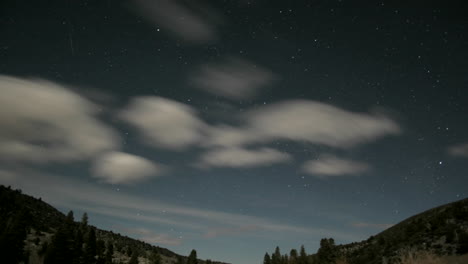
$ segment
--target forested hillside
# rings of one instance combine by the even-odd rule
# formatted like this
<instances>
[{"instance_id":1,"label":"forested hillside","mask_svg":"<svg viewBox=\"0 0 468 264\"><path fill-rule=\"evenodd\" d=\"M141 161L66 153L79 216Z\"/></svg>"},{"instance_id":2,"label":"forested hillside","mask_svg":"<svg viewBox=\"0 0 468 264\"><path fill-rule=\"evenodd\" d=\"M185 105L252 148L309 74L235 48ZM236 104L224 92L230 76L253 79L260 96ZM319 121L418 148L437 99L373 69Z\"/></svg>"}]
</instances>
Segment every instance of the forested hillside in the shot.
<instances>
[{"instance_id":1,"label":"forested hillside","mask_svg":"<svg viewBox=\"0 0 468 264\"><path fill-rule=\"evenodd\" d=\"M79 222L75 220L72 210L66 215L39 199L23 194L20 190L16 190L0 185L0 239L1 263L60 264L68 263L75 264L102 264L121 263L136 264L140 263L149 264L201 264L222 263L209 260L204 261L197 259L196 251L192 250L188 257L179 255L167 249L156 246L108 231L102 230L88 224L88 215L84 213Z\"/></svg>"}]
</instances>

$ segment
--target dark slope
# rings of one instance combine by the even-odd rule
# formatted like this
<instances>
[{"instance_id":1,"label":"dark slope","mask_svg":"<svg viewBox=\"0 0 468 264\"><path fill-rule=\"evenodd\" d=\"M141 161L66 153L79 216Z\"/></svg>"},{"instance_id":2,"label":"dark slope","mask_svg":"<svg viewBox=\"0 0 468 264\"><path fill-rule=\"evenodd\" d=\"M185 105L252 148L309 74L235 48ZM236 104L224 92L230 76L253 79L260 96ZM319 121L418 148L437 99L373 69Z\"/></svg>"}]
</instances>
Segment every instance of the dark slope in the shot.
<instances>
[{"instance_id":1,"label":"dark slope","mask_svg":"<svg viewBox=\"0 0 468 264\"><path fill-rule=\"evenodd\" d=\"M80 229L80 223L72 221L68 221L65 215L53 207L39 199L24 194L19 190L13 190L0 184L0 251L2 254L3 263L16 263L33 259L33 263L42 263L44 259L44 255L55 234L61 230L70 229L69 234L75 234L76 230ZM113 244L114 252L114 260L118 258L118 262L126 263L130 260L131 251L138 251L141 257L146 257L153 253L157 252L162 258L162 263L174 263L181 260L185 262L187 257L179 255L165 248L159 247L109 231L98 229L92 226L88 227L95 232L97 242L106 245ZM205 261L200 260L199 263L205 263ZM223 262L211 262L221 264ZM34 254L34 258L30 257Z\"/></svg>"},{"instance_id":2,"label":"dark slope","mask_svg":"<svg viewBox=\"0 0 468 264\"><path fill-rule=\"evenodd\" d=\"M401 256L410 252L423 251L427 251L439 255L459 255L468 253L468 199L464 199L459 201L440 206L426 211L411 217L362 242L337 246L338 252L346 257L349 263L396 263Z\"/></svg>"}]
</instances>

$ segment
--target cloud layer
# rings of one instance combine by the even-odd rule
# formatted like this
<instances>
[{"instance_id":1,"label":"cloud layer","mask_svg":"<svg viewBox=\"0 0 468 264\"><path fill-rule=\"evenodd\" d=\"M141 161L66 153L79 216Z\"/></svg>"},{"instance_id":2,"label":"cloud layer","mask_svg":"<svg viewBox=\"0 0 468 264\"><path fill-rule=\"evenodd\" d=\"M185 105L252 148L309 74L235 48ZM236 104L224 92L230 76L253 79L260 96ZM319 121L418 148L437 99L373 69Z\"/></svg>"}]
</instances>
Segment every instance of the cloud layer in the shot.
<instances>
[{"instance_id":1,"label":"cloud layer","mask_svg":"<svg viewBox=\"0 0 468 264\"><path fill-rule=\"evenodd\" d=\"M103 155L95 160L92 170L94 176L105 182L113 184L123 184L139 182L150 177L158 176L161 172L161 167L146 159L138 156L120 152L111 152Z\"/></svg>"},{"instance_id":2,"label":"cloud layer","mask_svg":"<svg viewBox=\"0 0 468 264\"><path fill-rule=\"evenodd\" d=\"M0 85L2 93L0 97L0 148L0 157L12 161L19 161L43 163L48 162L62 162L89 159L96 156L103 152L117 148L119 144L119 139L115 132L97 119L98 107L82 97L72 92L63 86L53 82L37 79L23 79L0 75Z\"/></svg>"},{"instance_id":3,"label":"cloud layer","mask_svg":"<svg viewBox=\"0 0 468 264\"><path fill-rule=\"evenodd\" d=\"M175 150L181 150L191 146L203 147L206 151L201 156L197 165L201 167L252 167L290 161L292 156L267 147L252 149L252 145L267 144L279 140L288 140L301 143L306 142L336 148L346 149L357 145L376 140L387 135L400 133L400 129L397 123L385 116L363 113L352 112L330 105L314 101L300 100L291 100L260 107L254 110L250 110L239 116L241 124L235 127L223 124L208 124L200 118L195 110L190 106L168 99L152 96L135 98L126 109L122 111L120 115L121 119L136 127L144 138L145 142L157 147ZM360 163L328 158L326 160L311 162L306 165L306 171L324 175L350 174L363 172L368 168Z\"/></svg>"},{"instance_id":4,"label":"cloud layer","mask_svg":"<svg viewBox=\"0 0 468 264\"><path fill-rule=\"evenodd\" d=\"M305 172L318 177L325 177L334 176L349 175L363 173L369 170L370 166L366 163L350 160L338 158L330 155L324 155L316 160L307 161L303 166L303 169Z\"/></svg>"}]
</instances>

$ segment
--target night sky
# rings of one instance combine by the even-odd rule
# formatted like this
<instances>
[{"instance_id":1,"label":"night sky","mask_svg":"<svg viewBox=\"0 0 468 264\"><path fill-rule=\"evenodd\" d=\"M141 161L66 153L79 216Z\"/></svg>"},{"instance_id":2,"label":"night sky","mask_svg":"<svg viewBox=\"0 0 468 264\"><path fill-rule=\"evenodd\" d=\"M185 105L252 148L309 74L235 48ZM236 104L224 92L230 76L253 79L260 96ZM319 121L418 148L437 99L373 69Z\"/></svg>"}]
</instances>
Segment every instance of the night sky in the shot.
<instances>
[{"instance_id":1,"label":"night sky","mask_svg":"<svg viewBox=\"0 0 468 264\"><path fill-rule=\"evenodd\" d=\"M42 199L63 211L74 210L77 220L84 211L90 215L90 224L165 247L185 256L195 247L199 257L239 264L261 263L264 253L279 245L283 254L303 244L309 253L317 251L321 237L333 237L338 244L363 240L416 213L468 196L468 5L465 0L437 1L311 1L184 1L168 0L86 1L3 1L0 5L0 182Z\"/></svg>"}]
</instances>

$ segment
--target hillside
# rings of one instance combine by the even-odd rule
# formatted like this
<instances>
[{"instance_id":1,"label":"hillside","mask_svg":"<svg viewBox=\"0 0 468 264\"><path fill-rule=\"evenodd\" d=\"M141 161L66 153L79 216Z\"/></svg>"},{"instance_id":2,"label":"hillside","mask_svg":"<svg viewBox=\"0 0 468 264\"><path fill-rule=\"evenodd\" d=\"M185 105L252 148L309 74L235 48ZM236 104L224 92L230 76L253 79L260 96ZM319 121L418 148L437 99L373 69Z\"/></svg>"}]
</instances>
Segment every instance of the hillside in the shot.
<instances>
[{"instance_id":1,"label":"hillside","mask_svg":"<svg viewBox=\"0 0 468 264\"><path fill-rule=\"evenodd\" d=\"M196 260L196 250L188 257L177 254L165 248L156 246L109 231L99 229L87 224L87 215L85 215L79 223L74 220L73 211L66 215L39 199L23 194L20 190L16 190L0 185L0 250L2 258L2 263L35 263L39 264L46 263L89 263L104 264L113 263L178 264L193 263L194 259L200 264L214 263L219 264L224 263L207 260Z\"/></svg>"},{"instance_id":2,"label":"hillside","mask_svg":"<svg viewBox=\"0 0 468 264\"><path fill-rule=\"evenodd\" d=\"M264 264L288 264L292 263L309 264L389 264L397 263L408 264L463 264L468 263L468 199L464 199L431 209L406 219L401 222L366 240L343 245L335 245L333 238L325 238L320 241L320 247L316 254L307 255L302 247L299 254L297 250L291 250L290 255L281 255L278 247L271 255L265 254Z\"/></svg>"},{"instance_id":3,"label":"hillside","mask_svg":"<svg viewBox=\"0 0 468 264\"><path fill-rule=\"evenodd\" d=\"M411 217L362 242L339 246L336 248L344 255L345 255L350 263L396 263L402 256L417 252L429 252L438 256L462 255L468 253L468 199L464 199L459 201L451 203L431 209Z\"/></svg>"}]
</instances>

